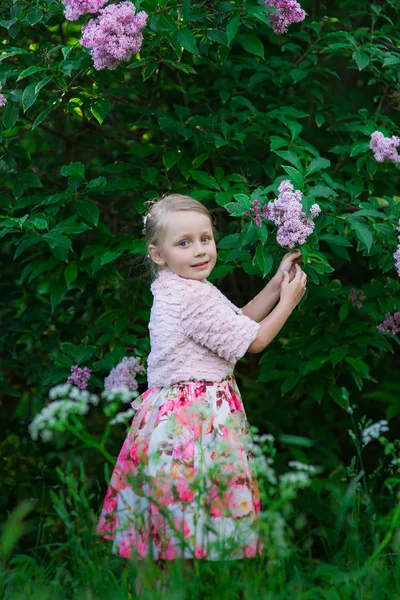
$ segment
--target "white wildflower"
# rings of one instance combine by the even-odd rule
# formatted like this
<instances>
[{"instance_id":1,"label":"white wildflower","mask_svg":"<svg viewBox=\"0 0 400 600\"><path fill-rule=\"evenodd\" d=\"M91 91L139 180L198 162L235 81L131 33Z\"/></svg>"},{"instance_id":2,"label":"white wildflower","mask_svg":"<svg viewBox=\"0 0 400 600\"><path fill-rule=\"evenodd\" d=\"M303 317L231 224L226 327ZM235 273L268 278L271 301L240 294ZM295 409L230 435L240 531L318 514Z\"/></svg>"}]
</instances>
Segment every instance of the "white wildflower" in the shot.
<instances>
[{"instance_id":1,"label":"white wildflower","mask_svg":"<svg viewBox=\"0 0 400 600\"><path fill-rule=\"evenodd\" d=\"M136 391L130 391L126 386L119 386L121 387L116 387L109 390L105 390L101 395L104 399L110 402L118 398L124 403L129 403L140 394Z\"/></svg>"},{"instance_id":2,"label":"white wildflower","mask_svg":"<svg viewBox=\"0 0 400 600\"><path fill-rule=\"evenodd\" d=\"M111 425L116 424L126 423L127 422L132 418L136 411L132 409L128 409L127 411L119 413L113 418L110 422Z\"/></svg>"},{"instance_id":3,"label":"white wildflower","mask_svg":"<svg viewBox=\"0 0 400 600\"><path fill-rule=\"evenodd\" d=\"M280 483L284 485L293 484L300 485L300 487L304 487L310 483L310 479L307 473L301 472L290 472L283 474L280 478Z\"/></svg>"},{"instance_id":4,"label":"white wildflower","mask_svg":"<svg viewBox=\"0 0 400 600\"><path fill-rule=\"evenodd\" d=\"M365 445L374 439L378 439L383 432L389 431L388 424L388 420L381 420L369 426L363 430L361 435L362 441Z\"/></svg>"},{"instance_id":5,"label":"white wildflower","mask_svg":"<svg viewBox=\"0 0 400 600\"><path fill-rule=\"evenodd\" d=\"M312 465L310 465L297 461L290 461L288 464L289 466L298 470L299 471L303 471L307 472L311 474L315 474L318 472L318 468Z\"/></svg>"}]
</instances>

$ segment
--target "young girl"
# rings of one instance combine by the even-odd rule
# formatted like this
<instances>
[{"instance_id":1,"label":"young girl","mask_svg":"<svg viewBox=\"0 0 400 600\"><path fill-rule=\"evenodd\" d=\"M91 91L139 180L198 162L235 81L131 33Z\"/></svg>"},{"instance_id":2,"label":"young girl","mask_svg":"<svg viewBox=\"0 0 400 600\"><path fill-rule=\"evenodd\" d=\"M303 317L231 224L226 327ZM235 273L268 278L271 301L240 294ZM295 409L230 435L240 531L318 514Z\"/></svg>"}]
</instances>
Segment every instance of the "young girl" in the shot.
<instances>
[{"instance_id":1,"label":"young girl","mask_svg":"<svg viewBox=\"0 0 400 600\"><path fill-rule=\"evenodd\" d=\"M113 552L123 557L141 559L147 556L160 561L183 558L193 563L193 558L212 560L249 558L261 553L262 543L257 528L260 505L257 480L250 463L249 428L240 393L233 372L236 363L246 352L259 353L273 340L303 296L306 288L306 276L297 263L301 258L299 251L285 254L276 274L261 292L240 310L207 279L216 264L217 256L212 216L203 204L188 196L174 194L150 203L145 228L150 264L154 278L150 288L154 297L149 326L151 349L147 365L148 389L131 404L137 410L114 469L98 525L99 534L113 541Z\"/></svg>"}]
</instances>

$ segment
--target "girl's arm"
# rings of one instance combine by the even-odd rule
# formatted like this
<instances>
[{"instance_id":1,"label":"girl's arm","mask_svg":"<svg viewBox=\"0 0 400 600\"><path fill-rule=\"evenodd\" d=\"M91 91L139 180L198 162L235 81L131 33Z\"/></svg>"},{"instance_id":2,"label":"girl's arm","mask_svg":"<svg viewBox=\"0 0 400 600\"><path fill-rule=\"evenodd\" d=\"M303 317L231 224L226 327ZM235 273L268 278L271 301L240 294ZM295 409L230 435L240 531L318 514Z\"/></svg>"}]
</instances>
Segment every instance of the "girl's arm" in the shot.
<instances>
[{"instance_id":1,"label":"girl's arm","mask_svg":"<svg viewBox=\"0 0 400 600\"><path fill-rule=\"evenodd\" d=\"M276 274L262 290L259 294L254 297L251 301L242 308L242 313L257 322L261 322L270 312L275 305L279 298L282 279L280 275Z\"/></svg>"},{"instance_id":2,"label":"girl's arm","mask_svg":"<svg viewBox=\"0 0 400 600\"><path fill-rule=\"evenodd\" d=\"M282 259L278 269L275 275L260 293L246 305L242 308L243 314L260 323L270 312L275 305L280 295L280 290L285 271L289 272L289 283L294 279L296 271L295 265L301 261L301 254L300 249L286 253Z\"/></svg>"},{"instance_id":3,"label":"girl's arm","mask_svg":"<svg viewBox=\"0 0 400 600\"><path fill-rule=\"evenodd\" d=\"M271 313L266 318L262 320L256 339L249 345L247 352L256 354L263 351L272 341L282 328L288 318L303 296L306 286L307 276L296 263L296 274L294 278L290 283L288 273L284 273L284 279L281 285L281 296L280 301Z\"/></svg>"}]
</instances>

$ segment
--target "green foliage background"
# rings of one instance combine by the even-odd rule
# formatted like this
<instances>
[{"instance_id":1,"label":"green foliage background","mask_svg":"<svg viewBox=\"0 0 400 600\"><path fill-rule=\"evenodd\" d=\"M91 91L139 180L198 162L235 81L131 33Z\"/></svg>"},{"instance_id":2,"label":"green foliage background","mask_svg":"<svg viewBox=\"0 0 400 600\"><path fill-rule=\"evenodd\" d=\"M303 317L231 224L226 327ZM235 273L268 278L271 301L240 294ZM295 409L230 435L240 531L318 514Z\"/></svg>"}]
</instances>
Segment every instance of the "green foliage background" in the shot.
<instances>
[{"instance_id":1,"label":"green foliage background","mask_svg":"<svg viewBox=\"0 0 400 600\"><path fill-rule=\"evenodd\" d=\"M399 423L398 337L381 334L376 328L387 312L398 310L399 279L393 262L400 211L398 191L399 165L376 162L369 148L370 135L377 129L388 135L399 135L400 3L394 0L381 2L304 0L307 19L279 37L269 28L266 8L254 0L209 2L144 1L135 5L150 14L141 53L114 70L95 71L89 53L79 45L80 28L90 17L71 23L64 20L61 2L54 0L9 0L0 7L0 79L8 102L2 113L0 164L1 358L0 389L4 491L0 504L4 515L22 498L39 497L41 516L52 513L47 491L56 484L53 468L71 459L76 466L82 461L96 493L92 508L97 511L106 485L102 459L64 435L49 445L31 441L26 426L46 402L49 387L67 380L72 364L93 368L92 389L99 392L110 369L128 354L146 358L149 348L147 325L152 301L148 280L137 260L145 254L141 217L145 201L169 191L187 193L205 203L216 217L220 234L218 264L209 279L241 307L264 286L284 255L270 226L259 228L243 212L254 198L274 200L280 180L288 178L304 193L304 208L317 201L323 209L314 234L303 250L304 259L310 257L308 294L275 341L260 355L248 355L238 364L236 372L250 422L280 439L278 459L283 466L291 458L322 465L326 472L298 502L316 527L305 542L324 552L324 543L335 543L331 520L337 508L336 490L346 486L346 465L353 454L349 406L354 405L354 418L388 418L394 431ZM347 296L353 286L367 294L361 310L352 306ZM391 506L392 496L382 491L377 480L374 499L383 511ZM124 437L124 427L116 427L108 449L116 457ZM101 415L91 414L87 426L100 435L104 425ZM63 534L54 526L41 529L41 539ZM365 460L371 472L378 465L373 451ZM145 377L140 378L140 392L146 389Z\"/></svg>"}]
</instances>

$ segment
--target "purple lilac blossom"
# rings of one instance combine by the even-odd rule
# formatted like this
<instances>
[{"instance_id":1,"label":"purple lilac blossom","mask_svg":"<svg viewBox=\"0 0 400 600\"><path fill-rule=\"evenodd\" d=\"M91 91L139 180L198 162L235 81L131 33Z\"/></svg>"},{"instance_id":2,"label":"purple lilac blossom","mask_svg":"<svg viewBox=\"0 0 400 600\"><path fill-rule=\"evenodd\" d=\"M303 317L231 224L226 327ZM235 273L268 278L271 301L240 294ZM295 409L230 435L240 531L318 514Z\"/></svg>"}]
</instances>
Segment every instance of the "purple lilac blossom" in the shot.
<instances>
[{"instance_id":1,"label":"purple lilac blossom","mask_svg":"<svg viewBox=\"0 0 400 600\"><path fill-rule=\"evenodd\" d=\"M356 308L360 308L362 307L362 303L366 298L365 294L364 293L361 289L357 291L356 289L352 288L349 295L349 299L352 303L352 305L358 307Z\"/></svg>"},{"instance_id":2,"label":"purple lilac blossom","mask_svg":"<svg viewBox=\"0 0 400 600\"><path fill-rule=\"evenodd\" d=\"M392 136L391 138L386 138L380 131L375 131L371 136L370 149L373 150L374 156L377 162L382 162L386 160L394 162L400 162L400 156L397 152L397 148L400 144L400 137L396 136Z\"/></svg>"},{"instance_id":3,"label":"purple lilac blossom","mask_svg":"<svg viewBox=\"0 0 400 600\"><path fill-rule=\"evenodd\" d=\"M106 4L108 0L62 0L65 7L65 19L72 21L77 20L80 16L86 13L96 13Z\"/></svg>"},{"instance_id":4,"label":"purple lilac blossom","mask_svg":"<svg viewBox=\"0 0 400 600\"><path fill-rule=\"evenodd\" d=\"M268 218L268 214L266 211L266 205L264 205L262 214L259 205L259 201L256 199L252 201L252 205L250 209L243 212L244 215L248 215L249 216L254 217L255 222L258 227L262 227L262 216L266 218Z\"/></svg>"},{"instance_id":5,"label":"purple lilac blossom","mask_svg":"<svg viewBox=\"0 0 400 600\"><path fill-rule=\"evenodd\" d=\"M68 377L67 383L75 386L81 389L86 389L88 384L89 379L92 371L86 367L82 369L76 365L71 368L72 375Z\"/></svg>"},{"instance_id":6,"label":"purple lilac blossom","mask_svg":"<svg viewBox=\"0 0 400 600\"><path fill-rule=\"evenodd\" d=\"M310 218L304 212L301 204L302 194L299 190L294 191L292 183L288 180L283 180L278 189L279 195L274 202L269 202L264 215L278 227L277 238L278 245L292 249L296 244L300 245L304 244L306 240L313 232L315 225L313 219L320 214L321 210L318 204L313 204L310 209Z\"/></svg>"},{"instance_id":7,"label":"purple lilac blossom","mask_svg":"<svg viewBox=\"0 0 400 600\"><path fill-rule=\"evenodd\" d=\"M377 326L378 330L384 333L391 333L396 334L400 332L400 312L394 312L393 316L389 313L385 314L386 320L381 323Z\"/></svg>"},{"instance_id":8,"label":"purple lilac blossom","mask_svg":"<svg viewBox=\"0 0 400 600\"><path fill-rule=\"evenodd\" d=\"M100 10L100 16L89 21L88 25L82 27L81 45L91 49L90 53L96 70L101 70L105 68L112 70L116 69L120 61L126 61L130 59L133 53L139 52L143 39L141 31L146 25L148 15L144 10L135 15L136 9L130 1L125 1L118 4L112 4Z\"/></svg>"},{"instance_id":9,"label":"purple lilac blossom","mask_svg":"<svg viewBox=\"0 0 400 600\"><path fill-rule=\"evenodd\" d=\"M300 4L295 0L265 0L265 5L276 8L280 14L274 14L272 13L268 15L269 23L276 34L282 34L287 32L288 27L290 24L300 22L304 20L306 15L305 11L301 8Z\"/></svg>"},{"instance_id":10,"label":"purple lilac blossom","mask_svg":"<svg viewBox=\"0 0 400 600\"><path fill-rule=\"evenodd\" d=\"M0 94L0 107L4 107L5 106L7 102L7 98L2 94ZM2 86L0 82L0 90L2 90Z\"/></svg>"},{"instance_id":11,"label":"purple lilac blossom","mask_svg":"<svg viewBox=\"0 0 400 600\"><path fill-rule=\"evenodd\" d=\"M400 278L400 236L399 234L398 239L399 243L397 247L396 251L393 256L394 256L395 262L395 267ZM400 221L399 219L399 224L396 229L399 231L400 231Z\"/></svg>"},{"instance_id":12,"label":"purple lilac blossom","mask_svg":"<svg viewBox=\"0 0 400 600\"><path fill-rule=\"evenodd\" d=\"M145 373L145 369L143 365L140 364L140 359L137 357L124 357L120 363L116 367L112 369L109 375L104 379L105 389L110 391L115 388L125 387L132 391L136 390L138 386L135 376L138 373Z\"/></svg>"}]
</instances>

